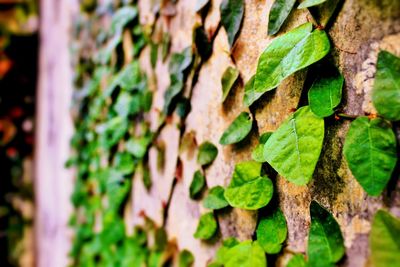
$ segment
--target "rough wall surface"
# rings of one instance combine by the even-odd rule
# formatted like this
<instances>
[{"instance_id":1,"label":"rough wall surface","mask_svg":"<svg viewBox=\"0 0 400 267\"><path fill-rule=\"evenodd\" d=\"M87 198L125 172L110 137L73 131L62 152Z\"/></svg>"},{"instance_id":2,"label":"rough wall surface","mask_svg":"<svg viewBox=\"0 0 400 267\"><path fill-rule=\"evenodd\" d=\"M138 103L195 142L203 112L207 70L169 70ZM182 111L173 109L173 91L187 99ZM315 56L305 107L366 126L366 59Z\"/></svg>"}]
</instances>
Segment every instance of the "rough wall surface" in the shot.
<instances>
[{"instance_id":1,"label":"rough wall surface","mask_svg":"<svg viewBox=\"0 0 400 267\"><path fill-rule=\"evenodd\" d=\"M368 266L368 236L372 216L380 206L389 208L393 214L400 216L400 185L398 181L398 171L391 183L397 183L397 188L378 197L368 197L352 175L342 156L343 143L350 121L345 119L327 123L323 150L312 182L307 186L295 186L278 175L275 179L280 205L288 221L289 235L283 252L277 262L284 266L288 256L295 252L305 252L310 221L308 208L311 200L315 199L329 209L338 221L344 235L347 257L339 263L343 266ZM203 64L196 84L193 89L191 101L192 110L184 123L186 127L183 136L193 136L198 144L208 140L216 144L224 130L240 112L248 110L242 103L244 91L243 86L255 72L259 56L274 37L267 36L268 14L273 1L247 0L245 4L245 15L240 35L230 57L226 32L221 28L217 31L211 58ZM385 49L400 56L400 2L395 0L345 0L341 6L338 14L328 31L333 46L328 58L338 66L345 78L344 97L339 111L352 115L363 115L373 112L370 97L378 49ZM188 152L178 153L179 139L178 119L174 118L159 137L166 145L167 165L163 173L158 173L156 166L156 151L150 152L150 164L155 186L148 194L137 178L133 187L128 221L134 224L141 223L138 214L142 210L160 225L166 225L169 237L176 240L179 249L188 248L196 257L195 266L202 266L213 257L218 244L201 242L192 238L197 225L199 216L204 210L200 202L191 200L189 196L189 186L194 173L198 168L195 155ZM307 85L306 77L307 71L301 71L286 80L275 90L264 95L252 112L255 116L259 133L276 130L284 119L290 115L291 111L306 101L302 88ZM235 163L250 159L251 150L257 143L257 131L253 132L245 141L233 146L218 146L219 153L217 159L205 172L208 186L225 185L229 183ZM191 44L193 26L201 19L195 12L196 1L180 0L176 6L176 14L169 21L158 19L157 23L161 23L172 34L172 52L179 52ZM234 208L217 216L222 237L236 236L241 240L252 238L257 220L257 213ZM148 70L149 75L157 78L154 111L162 109L164 92L169 83L167 64L158 61L154 74L149 65L149 49L143 52L142 67ZM226 67L234 64L239 69L241 80L231 92L226 102L221 104L221 77ZM206 32L215 32L220 19L219 6L221 1L214 0L205 20ZM280 35L310 19L310 15L307 10L294 10ZM150 23L155 20L149 1L139 1L142 24ZM174 183L174 172L179 160L183 166L182 179ZM168 210L164 218L163 211L169 199ZM190 77L186 87L190 88Z\"/></svg>"}]
</instances>

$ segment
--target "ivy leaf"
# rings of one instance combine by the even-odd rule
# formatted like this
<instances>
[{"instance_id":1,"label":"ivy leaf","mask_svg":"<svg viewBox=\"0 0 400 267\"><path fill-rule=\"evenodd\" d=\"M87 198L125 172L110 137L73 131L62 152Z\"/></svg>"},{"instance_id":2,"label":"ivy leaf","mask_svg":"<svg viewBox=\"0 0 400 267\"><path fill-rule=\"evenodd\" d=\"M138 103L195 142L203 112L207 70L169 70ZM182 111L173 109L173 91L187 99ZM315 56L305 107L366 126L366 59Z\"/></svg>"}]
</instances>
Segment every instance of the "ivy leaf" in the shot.
<instances>
[{"instance_id":1,"label":"ivy leaf","mask_svg":"<svg viewBox=\"0 0 400 267\"><path fill-rule=\"evenodd\" d=\"M223 103L226 99L231 89L235 83L239 76L239 72L236 68L229 66L224 72L221 80L222 88L222 101Z\"/></svg>"},{"instance_id":2,"label":"ivy leaf","mask_svg":"<svg viewBox=\"0 0 400 267\"><path fill-rule=\"evenodd\" d=\"M229 204L226 200L224 196L224 188L220 186L215 186L209 190L208 194L203 201L203 206L208 209L215 209L215 210L224 208L228 206Z\"/></svg>"},{"instance_id":3,"label":"ivy leaf","mask_svg":"<svg viewBox=\"0 0 400 267\"><path fill-rule=\"evenodd\" d=\"M400 120L400 58L395 56L387 51L381 51L378 56L377 67L372 95L372 101L379 114L388 119L394 121Z\"/></svg>"},{"instance_id":4,"label":"ivy leaf","mask_svg":"<svg viewBox=\"0 0 400 267\"><path fill-rule=\"evenodd\" d=\"M268 31L268 35L273 35L277 33L278 32L289 15L294 6L296 2L296 0L275 0L274 4L273 4L269 14Z\"/></svg>"},{"instance_id":5,"label":"ivy leaf","mask_svg":"<svg viewBox=\"0 0 400 267\"><path fill-rule=\"evenodd\" d=\"M131 138L126 142L125 147L126 145L126 150L132 154L135 157L139 159L143 158L147 151L147 149L152 140L152 136L150 135L145 135L145 136L138 138Z\"/></svg>"},{"instance_id":6,"label":"ivy leaf","mask_svg":"<svg viewBox=\"0 0 400 267\"><path fill-rule=\"evenodd\" d=\"M234 246L227 251L226 256L226 261L224 264L225 267L262 267L267 266L267 263L265 253L262 248L257 241L252 242L251 240L247 240L249 241L244 241L239 244Z\"/></svg>"},{"instance_id":7,"label":"ivy leaf","mask_svg":"<svg viewBox=\"0 0 400 267\"><path fill-rule=\"evenodd\" d=\"M256 92L253 88L254 88L255 75L253 75L250 79L245 85L244 92L245 90L244 99L244 103L247 105L251 105L247 103L252 103L262 96L264 94Z\"/></svg>"},{"instance_id":8,"label":"ivy leaf","mask_svg":"<svg viewBox=\"0 0 400 267\"><path fill-rule=\"evenodd\" d=\"M213 47L208 35L204 27L204 25L200 25L195 28L193 32L193 37L195 45L196 45L197 51L203 61L205 61L211 56Z\"/></svg>"},{"instance_id":9,"label":"ivy leaf","mask_svg":"<svg viewBox=\"0 0 400 267\"><path fill-rule=\"evenodd\" d=\"M267 161L279 174L297 185L305 185L311 180L314 170L319 158L324 137L324 120L313 114L308 106L299 109L287 119L282 124L270 137L264 146L264 157Z\"/></svg>"},{"instance_id":10,"label":"ivy leaf","mask_svg":"<svg viewBox=\"0 0 400 267\"><path fill-rule=\"evenodd\" d=\"M378 267L382 267L391 266L400 262L400 219L393 216L388 212L383 210L379 210L375 215L372 224L372 228L370 236L370 243L371 255L373 266Z\"/></svg>"},{"instance_id":11,"label":"ivy leaf","mask_svg":"<svg viewBox=\"0 0 400 267\"><path fill-rule=\"evenodd\" d=\"M176 112L180 118L184 118L188 115L191 110L191 103L189 99L185 97L181 97L179 100L178 104L177 102Z\"/></svg>"},{"instance_id":12,"label":"ivy leaf","mask_svg":"<svg viewBox=\"0 0 400 267\"><path fill-rule=\"evenodd\" d=\"M343 237L339 225L333 216L325 209L319 205L316 201L312 201L310 205L311 224L309 233L308 244L308 251L309 265L310 267L317 266L332 266L342 258L345 252Z\"/></svg>"},{"instance_id":13,"label":"ivy leaf","mask_svg":"<svg viewBox=\"0 0 400 267\"><path fill-rule=\"evenodd\" d=\"M151 43L150 46L150 61L152 69L155 69L158 58L158 44L156 43Z\"/></svg>"},{"instance_id":14,"label":"ivy leaf","mask_svg":"<svg viewBox=\"0 0 400 267\"><path fill-rule=\"evenodd\" d=\"M132 20L138 15L138 11L136 7L129 6L125 6L127 7L120 8L115 12L112 18L111 27L111 32L110 30L111 35L117 34L122 32L123 29L128 22Z\"/></svg>"},{"instance_id":15,"label":"ivy leaf","mask_svg":"<svg viewBox=\"0 0 400 267\"><path fill-rule=\"evenodd\" d=\"M199 151L197 157L197 163L203 166L211 164L214 161L218 154L218 150L216 146L210 142L208 141L206 141L199 146Z\"/></svg>"},{"instance_id":16,"label":"ivy leaf","mask_svg":"<svg viewBox=\"0 0 400 267\"><path fill-rule=\"evenodd\" d=\"M252 120L250 114L246 112L242 112L223 133L219 141L219 143L223 145L227 145L237 143L244 139L249 133L251 131L252 127Z\"/></svg>"},{"instance_id":17,"label":"ivy leaf","mask_svg":"<svg viewBox=\"0 0 400 267\"><path fill-rule=\"evenodd\" d=\"M193 199L195 199L201 192L205 186L205 178L200 171L196 171L194 174L192 181L190 185L189 192L190 190L190 197Z\"/></svg>"},{"instance_id":18,"label":"ivy leaf","mask_svg":"<svg viewBox=\"0 0 400 267\"><path fill-rule=\"evenodd\" d=\"M237 239L233 237L230 237L224 240L223 239L222 246L217 250L216 255L216 261L215 263L219 265L223 265L227 260L226 255L230 248L232 248L240 243Z\"/></svg>"},{"instance_id":19,"label":"ivy leaf","mask_svg":"<svg viewBox=\"0 0 400 267\"><path fill-rule=\"evenodd\" d=\"M176 53L172 54L171 59L169 63L169 72L173 74L182 73L188 69L192 62L192 58L193 58L192 54L192 50L191 46L190 46L186 48L180 53Z\"/></svg>"},{"instance_id":20,"label":"ivy leaf","mask_svg":"<svg viewBox=\"0 0 400 267\"><path fill-rule=\"evenodd\" d=\"M282 243L286 240L287 234L287 226L285 217L282 211L278 207L272 214L268 214L268 216L261 218L256 230L257 240L266 253L271 254L276 254L280 252L282 247Z\"/></svg>"},{"instance_id":21,"label":"ivy leaf","mask_svg":"<svg viewBox=\"0 0 400 267\"><path fill-rule=\"evenodd\" d=\"M224 192L224 197L232 207L235 207L248 210L256 210L267 205L271 199L273 194L273 185L270 179L265 176L260 176L261 168L261 163L253 162L248 162L238 163L235 167L234 173L231 182Z\"/></svg>"},{"instance_id":22,"label":"ivy leaf","mask_svg":"<svg viewBox=\"0 0 400 267\"><path fill-rule=\"evenodd\" d=\"M126 92L121 92L118 96L118 97L115 104L114 105L114 109L120 117L126 118L131 112L132 108L133 97L130 93Z\"/></svg>"},{"instance_id":23,"label":"ivy leaf","mask_svg":"<svg viewBox=\"0 0 400 267\"><path fill-rule=\"evenodd\" d=\"M318 5L323 3L327 1L328 0L305 0L303 1L302 1L300 5L299 4L298 9L301 9L310 7Z\"/></svg>"},{"instance_id":24,"label":"ivy leaf","mask_svg":"<svg viewBox=\"0 0 400 267\"><path fill-rule=\"evenodd\" d=\"M169 114L172 112L172 104L175 98L180 94L183 89L183 74L179 73L177 74L172 74L170 77L170 84L164 94L164 113Z\"/></svg>"},{"instance_id":25,"label":"ivy leaf","mask_svg":"<svg viewBox=\"0 0 400 267\"><path fill-rule=\"evenodd\" d=\"M190 251L185 249L186 250L181 251L179 255L179 267L191 267L193 265L194 261L195 260L193 255Z\"/></svg>"},{"instance_id":26,"label":"ivy leaf","mask_svg":"<svg viewBox=\"0 0 400 267\"><path fill-rule=\"evenodd\" d=\"M207 240L213 237L216 232L218 226L215 218L213 212L209 212L204 214L200 217L200 218L194 237L198 239Z\"/></svg>"},{"instance_id":27,"label":"ivy leaf","mask_svg":"<svg viewBox=\"0 0 400 267\"><path fill-rule=\"evenodd\" d=\"M396 153L396 138L389 124L382 119L378 118L370 120L366 117L359 117L351 123L345 142L343 150L347 162L352 173L363 188L369 195L374 196L380 195L390 179L397 160Z\"/></svg>"},{"instance_id":28,"label":"ivy leaf","mask_svg":"<svg viewBox=\"0 0 400 267\"><path fill-rule=\"evenodd\" d=\"M257 162L264 162L267 160L265 159L264 158L264 145L272 134L272 132L267 132L263 134L262 134L259 139L259 145L257 145L255 149L252 152L252 159Z\"/></svg>"},{"instance_id":29,"label":"ivy leaf","mask_svg":"<svg viewBox=\"0 0 400 267\"><path fill-rule=\"evenodd\" d=\"M307 267L307 263L304 258L304 255L300 254L295 254L289 261L286 266L287 267Z\"/></svg>"},{"instance_id":30,"label":"ivy leaf","mask_svg":"<svg viewBox=\"0 0 400 267\"><path fill-rule=\"evenodd\" d=\"M228 37L228 41L231 47L232 47L234 43L241 26L244 13L244 4L243 0L225 0L220 4L221 22L222 26L224 27L227 33Z\"/></svg>"},{"instance_id":31,"label":"ivy leaf","mask_svg":"<svg viewBox=\"0 0 400 267\"><path fill-rule=\"evenodd\" d=\"M322 59L330 51L330 43L326 33L322 30L313 30L311 23L306 23L275 39L271 43L262 54L259 59L253 87L254 92L245 91L245 104L249 106L264 93L275 88L286 78L298 71Z\"/></svg>"},{"instance_id":32,"label":"ivy leaf","mask_svg":"<svg viewBox=\"0 0 400 267\"><path fill-rule=\"evenodd\" d=\"M119 172L125 175L131 174L134 170L135 168L135 164L132 157L129 153L125 152L119 152L115 155L114 162L114 168Z\"/></svg>"},{"instance_id":33,"label":"ivy leaf","mask_svg":"<svg viewBox=\"0 0 400 267\"><path fill-rule=\"evenodd\" d=\"M330 116L334 113L334 109L340 104L342 95L342 90L344 79L336 67L331 66L327 68L327 70L322 72L317 78L314 82L308 93L309 104L311 109L313 113L322 118Z\"/></svg>"}]
</instances>

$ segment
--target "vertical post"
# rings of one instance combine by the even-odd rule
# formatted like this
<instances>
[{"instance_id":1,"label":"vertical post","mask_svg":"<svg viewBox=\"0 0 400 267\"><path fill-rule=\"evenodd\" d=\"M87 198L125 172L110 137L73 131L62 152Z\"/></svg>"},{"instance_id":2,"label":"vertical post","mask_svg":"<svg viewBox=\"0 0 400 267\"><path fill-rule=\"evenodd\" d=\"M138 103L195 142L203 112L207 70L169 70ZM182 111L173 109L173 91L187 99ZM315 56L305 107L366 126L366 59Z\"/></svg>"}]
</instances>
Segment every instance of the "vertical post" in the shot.
<instances>
[{"instance_id":1,"label":"vertical post","mask_svg":"<svg viewBox=\"0 0 400 267\"><path fill-rule=\"evenodd\" d=\"M71 171L67 170L64 166L70 152L69 144L73 129L70 114L70 109L72 93L72 74L69 53L69 45L71 6L72 0L40 0L41 8L38 92L37 96L36 135L35 159L36 163L35 174L35 183L36 205L35 232L37 255L37 267L58 267L67 266L71 240L71 232L67 225L72 210L70 202L70 196L73 184L73 176Z\"/></svg>"}]
</instances>

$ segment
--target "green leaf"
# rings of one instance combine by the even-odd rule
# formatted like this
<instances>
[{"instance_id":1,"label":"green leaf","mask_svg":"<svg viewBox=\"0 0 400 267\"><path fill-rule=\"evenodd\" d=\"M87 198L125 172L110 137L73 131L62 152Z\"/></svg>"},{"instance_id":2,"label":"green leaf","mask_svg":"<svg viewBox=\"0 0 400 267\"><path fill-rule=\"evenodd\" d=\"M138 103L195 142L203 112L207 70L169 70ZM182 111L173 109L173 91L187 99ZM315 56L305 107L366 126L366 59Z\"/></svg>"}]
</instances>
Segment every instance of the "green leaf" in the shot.
<instances>
[{"instance_id":1,"label":"green leaf","mask_svg":"<svg viewBox=\"0 0 400 267\"><path fill-rule=\"evenodd\" d=\"M320 267L325 266L332 266L342 258L345 252L343 237L339 225L333 216L325 209L319 205L316 201L312 201L310 205L311 224L309 232L308 245L308 252L309 266L312 267L316 266Z\"/></svg>"},{"instance_id":2,"label":"green leaf","mask_svg":"<svg viewBox=\"0 0 400 267\"><path fill-rule=\"evenodd\" d=\"M125 175L131 174L134 170L135 168L135 164L132 157L129 153L125 152L119 152L115 155L114 164L114 165L117 171L120 172Z\"/></svg>"},{"instance_id":3,"label":"green leaf","mask_svg":"<svg viewBox=\"0 0 400 267\"><path fill-rule=\"evenodd\" d=\"M250 114L246 112L243 112L239 114L239 115L232 123L224 132L219 141L220 144L225 145L237 143L244 139L250 132L252 128L252 120Z\"/></svg>"},{"instance_id":4,"label":"green leaf","mask_svg":"<svg viewBox=\"0 0 400 267\"><path fill-rule=\"evenodd\" d=\"M324 120L313 114L308 106L299 109L287 119L282 124L270 137L264 146L264 157L271 166L283 177L297 185L305 185L311 180L314 170L319 158L322 147L324 136Z\"/></svg>"},{"instance_id":5,"label":"green leaf","mask_svg":"<svg viewBox=\"0 0 400 267\"><path fill-rule=\"evenodd\" d=\"M146 154L148 147L152 140L152 136L151 135L147 135L139 138L132 138L127 141L125 145L126 145L126 150L132 154L135 157L139 159L144 158L142 157Z\"/></svg>"},{"instance_id":6,"label":"green leaf","mask_svg":"<svg viewBox=\"0 0 400 267\"><path fill-rule=\"evenodd\" d=\"M224 196L224 188L220 186L215 186L209 190L208 194L203 201L203 206L208 209L215 209L215 210L224 208L228 206L229 204L226 200Z\"/></svg>"},{"instance_id":7,"label":"green leaf","mask_svg":"<svg viewBox=\"0 0 400 267\"><path fill-rule=\"evenodd\" d=\"M347 134L343 150L347 162L352 173L363 188L369 195L374 196L380 195L390 179L397 160L396 153L396 138L389 124L382 119L378 118L370 120L366 117L359 117L351 123L350 128Z\"/></svg>"},{"instance_id":8,"label":"green leaf","mask_svg":"<svg viewBox=\"0 0 400 267\"><path fill-rule=\"evenodd\" d=\"M334 109L340 104L342 95L342 90L344 79L338 70L333 66L329 66L324 69L316 79L313 84L308 93L309 104L311 109L313 113L320 117L328 117L334 113Z\"/></svg>"},{"instance_id":9,"label":"green leaf","mask_svg":"<svg viewBox=\"0 0 400 267\"><path fill-rule=\"evenodd\" d=\"M253 241L249 240L240 243L240 244L234 246L227 251L226 256L226 261L224 264L225 267L263 267L267 266L267 263L265 253L262 248L257 241L251 242Z\"/></svg>"},{"instance_id":10,"label":"green leaf","mask_svg":"<svg viewBox=\"0 0 400 267\"><path fill-rule=\"evenodd\" d=\"M298 9L301 9L310 7L318 5L323 3L327 1L328 0L305 0L303 1L302 1L300 5L299 4Z\"/></svg>"},{"instance_id":11,"label":"green leaf","mask_svg":"<svg viewBox=\"0 0 400 267\"><path fill-rule=\"evenodd\" d=\"M191 267L193 265L194 261L195 260L193 255L190 251L185 249L186 250L181 251L179 255L179 267Z\"/></svg>"},{"instance_id":12,"label":"green leaf","mask_svg":"<svg viewBox=\"0 0 400 267\"><path fill-rule=\"evenodd\" d=\"M400 219L393 216L388 212L383 210L379 210L375 215L372 224L372 229L369 237L370 243L371 255L373 266L377 267L381 267L394 266L400 262Z\"/></svg>"},{"instance_id":13,"label":"green leaf","mask_svg":"<svg viewBox=\"0 0 400 267\"><path fill-rule=\"evenodd\" d=\"M186 48L180 53L176 53L172 54L171 59L169 63L169 72L172 74L182 73L187 70L190 66L192 62L193 55L192 54L192 47L190 46Z\"/></svg>"},{"instance_id":14,"label":"green leaf","mask_svg":"<svg viewBox=\"0 0 400 267\"><path fill-rule=\"evenodd\" d=\"M133 98L131 94L127 92L121 92L118 96L118 97L115 104L114 105L114 109L117 113L120 116L124 118L128 116L131 113L132 107Z\"/></svg>"},{"instance_id":15,"label":"green leaf","mask_svg":"<svg viewBox=\"0 0 400 267\"><path fill-rule=\"evenodd\" d=\"M395 56L387 51L381 51L378 56L377 67L372 95L372 101L379 114L388 119L394 121L400 120L400 58Z\"/></svg>"},{"instance_id":16,"label":"green leaf","mask_svg":"<svg viewBox=\"0 0 400 267\"><path fill-rule=\"evenodd\" d=\"M264 157L264 146L267 141L272 134L272 132L267 132L263 134L262 134L259 139L259 145L257 145L255 149L252 152L252 159L257 162L266 162L266 160Z\"/></svg>"},{"instance_id":17,"label":"green leaf","mask_svg":"<svg viewBox=\"0 0 400 267\"><path fill-rule=\"evenodd\" d=\"M128 22L132 20L138 15L138 11L136 7L128 6L120 8L114 13L114 14L112 18L111 27L111 32L110 30L111 35L114 35L118 33L121 33L123 29Z\"/></svg>"},{"instance_id":18,"label":"green leaf","mask_svg":"<svg viewBox=\"0 0 400 267\"><path fill-rule=\"evenodd\" d=\"M253 75L250 79L245 85L244 92L245 90L244 99L244 103L247 105L249 105L255 101L263 95L263 93L258 93L253 89L254 87L255 75Z\"/></svg>"},{"instance_id":19,"label":"green leaf","mask_svg":"<svg viewBox=\"0 0 400 267\"><path fill-rule=\"evenodd\" d=\"M285 217L282 211L278 207L272 214L268 214L268 216L261 218L256 230L257 240L266 253L271 254L276 254L280 252L282 247L282 243L286 240L287 234L287 226Z\"/></svg>"},{"instance_id":20,"label":"green leaf","mask_svg":"<svg viewBox=\"0 0 400 267\"><path fill-rule=\"evenodd\" d=\"M181 97L179 100L178 104L177 102L176 112L180 118L185 118L189 113L191 109L191 103L189 99L185 97Z\"/></svg>"},{"instance_id":21,"label":"green leaf","mask_svg":"<svg viewBox=\"0 0 400 267\"><path fill-rule=\"evenodd\" d=\"M222 88L222 101L223 103L226 99L231 89L235 83L239 76L239 72L236 68L229 66L224 72L221 80Z\"/></svg>"},{"instance_id":22,"label":"green leaf","mask_svg":"<svg viewBox=\"0 0 400 267\"><path fill-rule=\"evenodd\" d=\"M199 170L194 173L192 181L189 188L190 196L193 199L195 199L201 192L205 186L205 178Z\"/></svg>"},{"instance_id":23,"label":"green leaf","mask_svg":"<svg viewBox=\"0 0 400 267\"><path fill-rule=\"evenodd\" d=\"M307 262L306 262L303 254L295 254L289 261L286 266L287 267L307 267Z\"/></svg>"},{"instance_id":24,"label":"green leaf","mask_svg":"<svg viewBox=\"0 0 400 267\"><path fill-rule=\"evenodd\" d=\"M213 213L214 212L209 212L204 214L200 217L200 218L194 237L198 239L207 240L213 237L217 230L218 225Z\"/></svg>"},{"instance_id":25,"label":"green leaf","mask_svg":"<svg viewBox=\"0 0 400 267\"><path fill-rule=\"evenodd\" d=\"M214 161L218 154L218 150L216 146L210 142L208 141L206 141L199 146L199 149L197 157L197 163L203 166L206 165L210 164Z\"/></svg>"},{"instance_id":26,"label":"green leaf","mask_svg":"<svg viewBox=\"0 0 400 267\"><path fill-rule=\"evenodd\" d=\"M223 267L224 264L227 260L226 256L229 249L241 243L234 237L230 237L224 240L223 239L222 245L223 246L219 247L216 253L215 260L206 267Z\"/></svg>"},{"instance_id":27,"label":"green leaf","mask_svg":"<svg viewBox=\"0 0 400 267\"><path fill-rule=\"evenodd\" d=\"M222 26L224 27L227 33L229 45L232 47L234 43L241 26L244 13L244 4L243 0L225 0L220 4L221 22Z\"/></svg>"},{"instance_id":28,"label":"green leaf","mask_svg":"<svg viewBox=\"0 0 400 267\"><path fill-rule=\"evenodd\" d=\"M151 66L154 70L155 69L158 58L158 44L156 43L151 43L150 46L150 60Z\"/></svg>"},{"instance_id":29,"label":"green leaf","mask_svg":"<svg viewBox=\"0 0 400 267\"><path fill-rule=\"evenodd\" d=\"M183 75L181 74L172 74L170 77L171 82L164 94L164 112L168 114L172 112L173 106L172 104L175 98L180 94L183 89L184 84L183 83Z\"/></svg>"},{"instance_id":30,"label":"green leaf","mask_svg":"<svg viewBox=\"0 0 400 267\"><path fill-rule=\"evenodd\" d=\"M296 2L296 0L275 0L274 4L273 4L269 14L268 31L268 35L273 35L277 33L280 29L287 18L291 12Z\"/></svg>"},{"instance_id":31,"label":"green leaf","mask_svg":"<svg viewBox=\"0 0 400 267\"><path fill-rule=\"evenodd\" d=\"M201 59L205 61L211 56L212 52L213 44L208 35L204 27L204 25L200 25L196 27L195 28L193 32L193 39L197 49L198 54L200 55Z\"/></svg>"},{"instance_id":32,"label":"green leaf","mask_svg":"<svg viewBox=\"0 0 400 267\"><path fill-rule=\"evenodd\" d=\"M259 59L253 87L254 92L245 91L245 104L249 106L264 93L275 88L286 78L298 71L322 59L330 51L330 43L327 34L322 30L313 30L311 23L306 23L275 39L271 43L262 54Z\"/></svg>"},{"instance_id":33,"label":"green leaf","mask_svg":"<svg viewBox=\"0 0 400 267\"><path fill-rule=\"evenodd\" d=\"M253 162L243 162L236 165L231 182L224 192L224 197L232 207L250 210L256 210L267 205L271 199L273 194L273 185L270 179L265 176L260 176L261 168L261 163Z\"/></svg>"}]
</instances>

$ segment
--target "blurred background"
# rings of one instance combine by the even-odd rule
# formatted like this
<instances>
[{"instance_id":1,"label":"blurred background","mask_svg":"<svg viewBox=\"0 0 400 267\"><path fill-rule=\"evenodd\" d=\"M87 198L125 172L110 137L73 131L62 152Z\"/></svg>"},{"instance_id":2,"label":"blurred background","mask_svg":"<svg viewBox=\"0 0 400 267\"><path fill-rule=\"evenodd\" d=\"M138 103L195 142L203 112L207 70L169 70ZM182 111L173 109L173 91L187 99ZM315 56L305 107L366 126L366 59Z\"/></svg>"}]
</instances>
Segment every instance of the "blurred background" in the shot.
<instances>
[{"instance_id":1,"label":"blurred background","mask_svg":"<svg viewBox=\"0 0 400 267\"><path fill-rule=\"evenodd\" d=\"M38 8L37 1L31 0L0 0L0 162L1 166L0 199L0 266L33 266L33 233L32 222L34 211L33 199L34 199L32 182L33 172L33 160L35 116L35 99L37 82L38 60Z\"/></svg>"}]
</instances>

